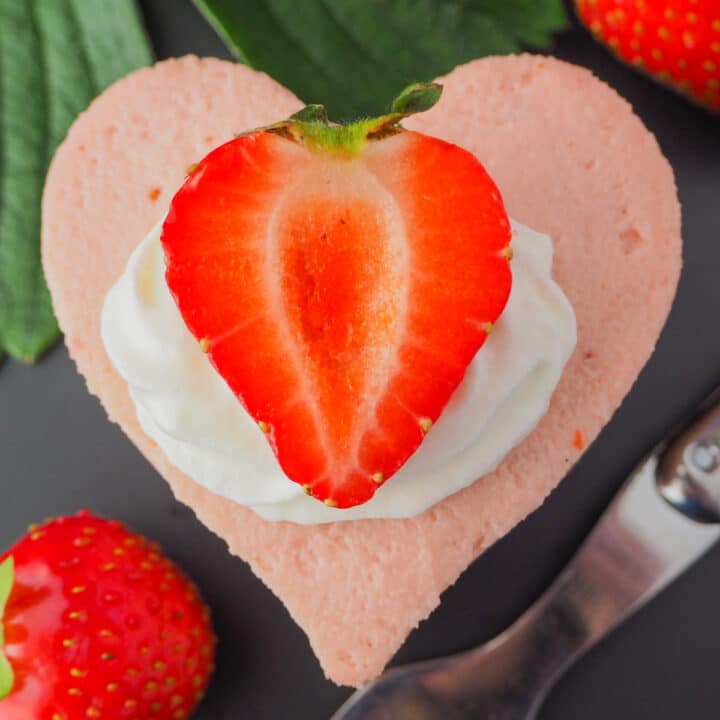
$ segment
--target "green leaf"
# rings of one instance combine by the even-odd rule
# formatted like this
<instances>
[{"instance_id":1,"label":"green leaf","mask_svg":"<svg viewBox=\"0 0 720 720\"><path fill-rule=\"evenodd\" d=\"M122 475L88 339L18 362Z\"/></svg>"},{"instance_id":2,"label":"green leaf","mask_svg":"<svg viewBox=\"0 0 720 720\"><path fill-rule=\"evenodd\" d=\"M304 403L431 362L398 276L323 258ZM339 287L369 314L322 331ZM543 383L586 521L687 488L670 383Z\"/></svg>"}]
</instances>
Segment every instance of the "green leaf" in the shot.
<instances>
[{"instance_id":1,"label":"green leaf","mask_svg":"<svg viewBox=\"0 0 720 720\"><path fill-rule=\"evenodd\" d=\"M564 28L567 20L561 0L301 0L194 0L229 47L241 61L268 73L308 103L323 103L335 120L376 114L388 106L400 88L419 80L431 80L460 64L481 56L516 52L524 47L543 48L550 43L553 33Z\"/></svg>"},{"instance_id":2,"label":"green leaf","mask_svg":"<svg viewBox=\"0 0 720 720\"><path fill-rule=\"evenodd\" d=\"M14 673L11 665L3 652L4 644L4 635L3 618L6 604L12 589L14 581L14 561L12 557L8 557L0 566L0 700L7 696L13 688L14 680Z\"/></svg>"},{"instance_id":3,"label":"green leaf","mask_svg":"<svg viewBox=\"0 0 720 720\"><path fill-rule=\"evenodd\" d=\"M19 359L31 362L59 336L40 262L40 202L46 171L54 151L75 118L102 89L130 71L151 62L152 56L133 0L0 0L0 349Z\"/></svg>"}]
</instances>

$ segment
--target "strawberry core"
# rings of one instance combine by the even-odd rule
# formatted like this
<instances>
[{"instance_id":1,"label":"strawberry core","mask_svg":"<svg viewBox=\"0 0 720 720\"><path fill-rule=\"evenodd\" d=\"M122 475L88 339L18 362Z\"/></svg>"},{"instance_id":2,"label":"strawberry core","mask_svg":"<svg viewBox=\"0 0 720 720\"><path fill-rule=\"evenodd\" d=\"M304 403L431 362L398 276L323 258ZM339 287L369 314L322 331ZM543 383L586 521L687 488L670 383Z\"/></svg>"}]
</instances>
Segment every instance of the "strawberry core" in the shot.
<instances>
[{"instance_id":1,"label":"strawberry core","mask_svg":"<svg viewBox=\"0 0 720 720\"><path fill-rule=\"evenodd\" d=\"M364 398L373 395L373 370L384 367L398 322L398 288L390 224L381 205L350 194L346 196L311 195L295 199L282 215L277 227L277 239L282 281L284 311L293 342L315 387L317 401L330 421L327 431L334 436L333 427L339 432L333 441L353 437L348 432ZM351 452L355 449L347 445L344 450Z\"/></svg>"}]
</instances>

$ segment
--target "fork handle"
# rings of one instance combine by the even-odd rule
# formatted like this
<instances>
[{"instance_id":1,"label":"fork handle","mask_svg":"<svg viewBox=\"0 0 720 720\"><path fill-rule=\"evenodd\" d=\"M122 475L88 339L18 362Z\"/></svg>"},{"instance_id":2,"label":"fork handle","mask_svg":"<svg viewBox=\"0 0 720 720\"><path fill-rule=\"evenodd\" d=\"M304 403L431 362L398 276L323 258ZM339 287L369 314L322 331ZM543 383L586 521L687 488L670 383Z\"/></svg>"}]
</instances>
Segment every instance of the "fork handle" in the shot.
<instances>
[{"instance_id":1,"label":"fork handle","mask_svg":"<svg viewBox=\"0 0 720 720\"><path fill-rule=\"evenodd\" d=\"M697 509L677 501L677 508L661 495L658 486L658 475L666 472L668 458L684 458L682 467L674 464L673 469L683 477L694 477L712 485L712 490L720 485L720 478L710 478L692 465L692 449L714 443L720 423L718 393L710 397L709 408L677 434L676 439L659 445L636 470L615 498L569 565L542 597L504 633L493 642L498 652L493 654L507 670L506 692L516 695L515 701L525 700L527 713L517 717L531 717L559 676L587 650L632 613L651 599L705 552L720 537L720 522L697 521Z\"/></svg>"}]
</instances>

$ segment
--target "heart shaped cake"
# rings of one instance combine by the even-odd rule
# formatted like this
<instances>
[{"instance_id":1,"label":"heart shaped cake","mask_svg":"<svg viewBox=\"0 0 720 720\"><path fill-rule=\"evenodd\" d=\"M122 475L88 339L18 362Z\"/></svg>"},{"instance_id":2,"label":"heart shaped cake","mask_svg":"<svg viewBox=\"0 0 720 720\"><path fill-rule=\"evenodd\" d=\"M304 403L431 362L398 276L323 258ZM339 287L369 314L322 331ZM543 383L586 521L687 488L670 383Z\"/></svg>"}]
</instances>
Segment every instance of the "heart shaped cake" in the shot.
<instances>
[{"instance_id":1,"label":"heart shaped cake","mask_svg":"<svg viewBox=\"0 0 720 720\"><path fill-rule=\"evenodd\" d=\"M487 471L434 495L434 475L416 461L435 429L395 477L390 477L437 420L438 408L418 416L410 438L391 456L369 443L366 457L389 464L360 478L351 473L336 487L317 469L309 433L295 449L290 434L275 445L277 462L269 451L248 463L248 472L275 477L276 505L249 502L225 466L201 484L184 461L182 443L171 445L149 408L155 386L128 387L126 369L108 357L101 327L104 307L135 262L135 289L152 296L152 282L138 259L144 250L160 253L160 222L168 282L185 322L174 336L163 321L141 338L171 376L186 360L173 358L174 343L198 342L188 363L202 364L208 374L194 396L209 400L188 422L198 427L225 422L209 396L232 388L250 412L225 424L251 422L250 432L274 436L262 402L287 375L275 352L279 339L242 332L242 308L255 307L252 295L237 292L238 277L254 277L258 266L234 264L254 250L234 241L274 191L266 160L279 146L275 140L227 142L237 134L271 124L301 110L301 101L265 75L235 63L190 57L163 62L128 76L104 92L74 124L50 167L43 203L43 261L56 312L70 352L91 391L183 501L278 595L304 630L327 675L337 683L356 686L381 672L413 628L437 606L441 594L480 553L541 504L616 410L652 352L672 304L681 265L680 212L672 171L655 141L625 101L586 70L549 58L528 55L475 61L442 78L443 99L428 112L402 120L412 139L433 136L404 166L438 182L412 185L432 205L433 193L450 187L432 153L450 153L457 173L476 176L487 198L497 198L496 185L510 217L552 238L554 279L563 293L538 293L537 303L571 302L577 326L577 340L546 413L506 455L486 461ZM317 207L310 182L277 221L273 237L297 239L281 220L301 214L320 228L332 224L344 245L310 259L326 275L340 278L380 256L361 247L345 222L353 213L365 223L375 216L343 199L344 176L335 183L339 199L331 212ZM500 205L477 211L479 199L462 196L456 203L480 214L402 214L425 227L481 221L497 233L479 255L470 247L447 273L449 290L462 289L462 266L508 260L505 212ZM433 345L435 353L452 350L454 362L481 346L508 295L509 283L499 268L480 305L462 295L452 312L487 312L489 324L474 320L479 332L450 331ZM258 173L243 192L243 213L211 220L238 198L225 198L216 178L231 177L238 155ZM376 267L384 281L413 269L415 284L435 271L416 251L410 264L391 259ZM365 302L363 313L374 318L367 331L378 348L402 336L374 304ZM316 521L296 521L297 485L282 475L278 461L291 479L325 502ZM213 341L240 332L245 347L257 340L245 368ZM394 161L411 145L390 138L387 157L377 155L377 173L392 185ZM214 264L201 250L205 227L209 238L225 238L234 255ZM386 514L341 509L364 501L372 494L386 502ZM255 403L256 374L266 361L272 364L274 383L265 383ZM437 374L452 390L427 392L428 402L451 393L463 373ZM342 339L332 346L333 359L348 340L344 323L331 324L329 332ZM351 405L345 396L324 415L345 421ZM326 282L338 318L343 318L345 296ZM334 170L323 167L306 176L332 185ZM283 151L272 162L297 166L307 160ZM436 307L417 327L433 331L441 315ZM436 430L452 436L463 429L442 417ZM209 222L192 230L200 208L213 206ZM296 431L306 420L295 411L276 420L278 429L289 416ZM292 307L309 307L305 285L296 292ZM127 333L141 332L131 312L122 319ZM220 283L203 289L199 269ZM425 501L412 505L414 477ZM358 382L367 383L366 368L358 359ZM337 461L343 435L327 455ZM192 202L193 212L183 216L183 197ZM213 303L224 312L202 316ZM267 315L271 306L264 300L256 305ZM521 351L531 353L540 335ZM228 465L244 468L242 456Z\"/></svg>"}]
</instances>

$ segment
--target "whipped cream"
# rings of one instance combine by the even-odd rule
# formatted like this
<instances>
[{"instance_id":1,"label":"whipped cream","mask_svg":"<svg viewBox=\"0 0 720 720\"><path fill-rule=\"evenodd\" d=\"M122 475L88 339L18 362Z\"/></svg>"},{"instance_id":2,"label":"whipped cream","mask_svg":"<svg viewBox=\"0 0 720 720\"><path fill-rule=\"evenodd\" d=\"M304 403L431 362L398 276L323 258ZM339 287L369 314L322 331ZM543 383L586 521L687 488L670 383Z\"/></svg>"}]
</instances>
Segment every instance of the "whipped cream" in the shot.
<instances>
[{"instance_id":1,"label":"whipped cream","mask_svg":"<svg viewBox=\"0 0 720 720\"><path fill-rule=\"evenodd\" d=\"M332 509L304 494L302 488L284 475L263 433L222 379L185 325L165 281L164 255L160 240L162 222L157 224L132 254L121 277L107 295L102 314L102 340L119 374L127 381L142 429L158 444L172 464L211 492L249 507L266 519L311 524L367 518L398 518L414 516L493 470L508 452L526 436L546 412L554 390L577 340L573 309L551 275L553 249L551 239L513 221L513 284L509 302L493 331L468 368L465 377L442 414L414 455L366 504L346 510Z\"/></svg>"}]
</instances>

